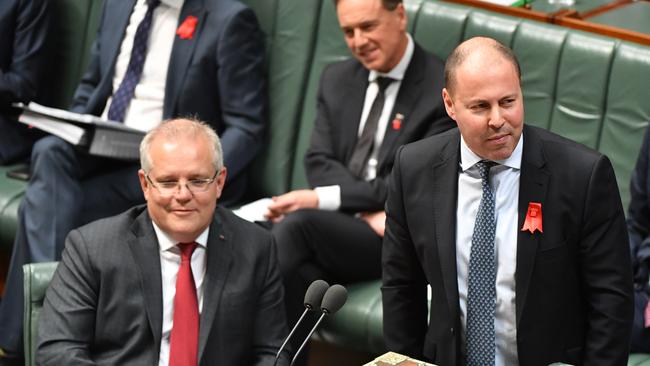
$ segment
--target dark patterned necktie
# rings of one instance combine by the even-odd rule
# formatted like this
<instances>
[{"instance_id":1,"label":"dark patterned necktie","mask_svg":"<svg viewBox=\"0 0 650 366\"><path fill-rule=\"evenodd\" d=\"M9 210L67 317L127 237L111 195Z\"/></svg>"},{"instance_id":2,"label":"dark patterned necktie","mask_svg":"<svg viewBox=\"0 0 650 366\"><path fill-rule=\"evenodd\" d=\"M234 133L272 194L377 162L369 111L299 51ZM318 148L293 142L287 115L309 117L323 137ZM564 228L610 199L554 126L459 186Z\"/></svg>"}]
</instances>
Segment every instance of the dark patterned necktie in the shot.
<instances>
[{"instance_id":1,"label":"dark patterned necktie","mask_svg":"<svg viewBox=\"0 0 650 366\"><path fill-rule=\"evenodd\" d=\"M181 263L178 271L176 283L176 290L174 299L173 323L170 338L170 353L169 366L177 366L198 365L199 313L198 301L195 283L191 266L191 258L193 253L197 246L197 243L181 243L177 245L181 251Z\"/></svg>"},{"instance_id":2,"label":"dark patterned necktie","mask_svg":"<svg viewBox=\"0 0 650 366\"><path fill-rule=\"evenodd\" d=\"M380 118L382 113L385 101L385 89L395 80L387 77L379 77L375 80L378 86L378 92L373 102L361 135L358 139L348 165L349 170L357 177L363 179L366 166L373 147L378 124Z\"/></svg>"},{"instance_id":3,"label":"dark patterned necktie","mask_svg":"<svg viewBox=\"0 0 650 366\"><path fill-rule=\"evenodd\" d=\"M144 64L147 54L147 47L154 10L160 4L160 0L149 0L147 10L145 16L138 26L135 34L129 62L124 77L117 90L112 96L112 101L108 113L108 119L113 121L124 122L125 113L134 95L135 88L139 82L142 74Z\"/></svg>"},{"instance_id":4,"label":"dark patterned necktie","mask_svg":"<svg viewBox=\"0 0 650 366\"><path fill-rule=\"evenodd\" d=\"M497 163L486 161L481 161L476 164L482 180L482 196L476 218L472 239L469 263L467 306L467 366L495 365L495 329L494 325L496 306L496 263L495 240L496 227L495 206L495 196L489 185L489 170Z\"/></svg>"}]
</instances>

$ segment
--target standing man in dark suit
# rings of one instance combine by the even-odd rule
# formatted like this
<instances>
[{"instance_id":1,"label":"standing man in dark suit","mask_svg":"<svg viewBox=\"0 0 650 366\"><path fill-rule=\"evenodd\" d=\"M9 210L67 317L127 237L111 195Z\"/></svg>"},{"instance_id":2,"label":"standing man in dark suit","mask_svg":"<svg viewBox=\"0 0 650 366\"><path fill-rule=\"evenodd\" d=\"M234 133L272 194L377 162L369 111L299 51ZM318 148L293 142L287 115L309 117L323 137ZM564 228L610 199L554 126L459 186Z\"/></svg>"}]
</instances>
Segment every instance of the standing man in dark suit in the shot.
<instances>
[{"instance_id":1,"label":"standing man in dark suit","mask_svg":"<svg viewBox=\"0 0 650 366\"><path fill-rule=\"evenodd\" d=\"M6 164L28 157L33 143L40 135L37 131L17 122L17 111L11 108L12 103L21 102L26 103L37 97L39 89L39 82L42 78L43 72L45 41L49 23L48 8L48 1L38 0L29 1L21 0L3 0L0 7L0 164Z\"/></svg>"},{"instance_id":2,"label":"standing man in dark suit","mask_svg":"<svg viewBox=\"0 0 650 366\"><path fill-rule=\"evenodd\" d=\"M314 189L293 191L275 198L269 209L269 217L277 222L272 229L279 246L279 259L287 293L286 299L290 322L300 314L302 307L301 296L310 282L318 278L343 283L380 278L381 242L384 230L384 204L387 192L387 177L392 167L394 153L399 146L451 128L454 123L446 116L441 97L429 91L443 87L443 64L439 59L423 50L408 34L406 13L401 0L337 0L336 7L339 23L354 59L332 64L323 71L318 92L317 115L310 146L305 157L305 163L308 181Z\"/></svg>"},{"instance_id":3,"label":"standing man in dark suit","mask_svg":"<svg viewBox=\"0 0 650 366\"><path fill-rule=\"evenodd\" d=\"M115 365L223 365L227 366L272 365L277 351L287 331L283 303L283 292L273 239L268 232L235 216L229 211L216 206L226 179L219 139L207 124L186 120L172 120L149 132L141 144L141 169L137 174L147 202L146 206L137 206L117 216L97 221L71 232L67 240L62 260L47 292L39 323L39 343L35 361L42 365L79 365L92 363ZM288 365L287 355L283 354L278 365Z\"/></svg>"},{"instance_id":4,"label":"standing man in dark suit","mask_svg":"<svg viewBox=\"0 0 650 366\"><path fill-rule=\"evenodd\" d=\"M99 30L91 52L90 64L77 89L72 106L73 111L98 115L147 132L164 119L190 115L208 122L219 134L223 142L224 158L230 172L221 203L226 206L239 199L245 187L245 170L261 146L265 129L266 91L263 36L253 11L234 0L105 0ZM98 158L79 151L58 137L49 136L38 141L32 152L30 181L19 210L19 223L10 266L6 294L0 307L0 348L16 352L22 349L22 263L59 260L65 238L70 230L92 220L113 215L144 201L137 178L138 164Z\"/></svg>"},{"instance_id":5,"label":"standing man in dark suit","mask_svg":"<svg viewBox=\"0 0 650 366\"><path fill-rule=\"evenodd\" d=\"M585 147L541 129L523 125L524 113L518 62L511 50L492 39L478 37L464 42L448 57L445 70L446 87L442 92L448 114L457 122L458 129L405 146L397 152L386 208L387 220L382 259L383 281L384 333L389 349L443 365L548 365L556 361L576 365L627 365L632 315L632 292L630 263L624 215L612 166L607 157ZM427 284L431 288L430 315L427 314Z\"/></svg>"}]
</instances>

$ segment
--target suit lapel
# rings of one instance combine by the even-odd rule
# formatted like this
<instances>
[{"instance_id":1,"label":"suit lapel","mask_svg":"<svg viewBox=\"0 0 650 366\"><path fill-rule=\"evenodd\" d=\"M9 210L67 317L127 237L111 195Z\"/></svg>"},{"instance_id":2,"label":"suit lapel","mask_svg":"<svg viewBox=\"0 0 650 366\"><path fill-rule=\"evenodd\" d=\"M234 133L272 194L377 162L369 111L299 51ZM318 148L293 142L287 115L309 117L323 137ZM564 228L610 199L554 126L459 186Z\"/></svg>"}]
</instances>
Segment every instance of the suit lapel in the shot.
<instances>
[{"instance_id":1,"label":"suit lapel","mask_svg":"<svg viewBox=\"0 0 650 366\"><path fill-rule=\"evenodd\" d=\"M364 104L366 91L368 86L368 71L359 64L358 67L347 84L344 96L341 100L344 101L341 118L345 125L341 130L342 140L340 145L345 149L345 161L348 162L351 157L358 138L358 132Z\"/></svg>"},{"instance_id":2,"label":"suit lapel","mask_svg":"<svg viewBox=\"0 0 650 366\"><path fill-rule=\"evenodd\" d=\"M414 108L415 103L419 98L422 91L421 82L424 74L423 70L425 66L424 59L424 53L417 44L414 44L414 51L413 56L404 76L392 111L389 118L384 138L380 147L378 158L379 166L385 163L387 159L392 161L393 157L389 153L396 141L407 124L410 116ZM395 129L392 126L392 122L398 114L404 117L401 122L401 129Z\"/></svg>"},{"instance_id":3,"label":"suit lapel","mask_svg":"<svg viewBox=\"0 0 650 366\"><path fill-rule=\"evenodd\" d=\"M195 16L198 20L197 26L191 39L182 39L178 36L175 37L170 58L167 74L164 102L163 118L170 118L173 116L177 100L191 61L194 54L194 50L200 38L205 22L208 13L203 6L203 0L186 0L181 11L179 18L178 25L182 24L188 16Z\"/></svg>"},{"instance_id":4,"label":"suit lapel","mask_svg":"<svg viewBox=\"0 0 650 366\"><path fill-rule=\"evenodd\" d=\"M539 232L533 234L528 231L521 231L527 212L529 202L540 202L544 207L549 177L549 173L545 167L546 163L541 143L535 132L524 127L524 140L521 169L519 194L518 213L517 259L516 268L516 319L518 325L523 311L534 266L539 240L541 236Z\"/></svg>"},{"instance_id":5,"label":"suit lapel","mask_svg":"<svg viewBox=\"0 0 650 366\"><path fill-rule=\"evenodd\" d=\"M455 319L459 316L458 311L459 297L458 293L456 259L456 240L455 236L457 195L458 187L459 152L460 137L459 132L451 137L442 149L441 160L433 164L433 207L436 242L445 291L451 316Z\"/></svg>"},{"instance_id":6,"label":"suit lapel","mask_svg":"<svg viewBox=\"0 0 650 366\"><path fill-rule=\"evenodd\" d=\"M207 254L206 273L203 286L204 290L204 296L200 324L199 347L199 364L207 344L208 337L215 322L215 318L221 304L221 296L223 291L226 286L226 280L231 268L233 244L234 239L231 232L227 229L227 225L223 225L224 215L220 213L220 209L217 209L217 213L211 225L208 241Z\"/></svg>"},{"instance_id":7,"label":"suit lapel","mask_svg":"<svg viewBox=\"0 0 650 366\"><path fill-rule=\"evenodd\" d=\"M135 234L128 239L128 244L139 272L141 289L145 300L146 312L155 343L158 347L160 346L162 327L162 283L161 270L158 241L148 214L146 208L136 219L132 226L132 233Z\"/></svg>"},{"instance_id":8,"label":"suit lapel","mask_svg":"<svg viewBox=\"0 0 650 366\"><path fill-rule=\"evenodd\" d=\"M106 60L110 60L110 77L103 78L109 83L112 83L117 57L121 50L121 44L126 34L126 29L130 20L131 14L136 3L136 0L125 0L121 1L114 1L104 7L104 10L111 14L112 18L106 20L102 31L102 35L107 35L106 38L102 38L103 43L100 50L107 52L101 55ZM111 6L111 10L107 10L106 6ZM112 25L108 30L108 24Z\"/></svg>"}]
</instances>

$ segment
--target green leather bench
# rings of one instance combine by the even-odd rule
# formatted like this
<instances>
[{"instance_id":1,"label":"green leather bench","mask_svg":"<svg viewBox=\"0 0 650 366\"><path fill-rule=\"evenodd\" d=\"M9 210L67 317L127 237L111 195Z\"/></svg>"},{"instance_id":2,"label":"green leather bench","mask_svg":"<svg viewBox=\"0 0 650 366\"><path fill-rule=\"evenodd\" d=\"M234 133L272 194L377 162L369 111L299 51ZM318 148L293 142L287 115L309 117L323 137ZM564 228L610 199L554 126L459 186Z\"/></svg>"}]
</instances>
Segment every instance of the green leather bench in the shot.
<instances>
[{"instance_id":1,"label":"green leather bench","mask_svg":"<svg viewBox=\"0 0 650 366\"><path fill-rule=\"evenodd\" d=\"M25 298L24 303L25 312L23 322L25 331L24 338L24 345L25 365L29 366L34 364L34 358L37 342L37 338L38 318L43 305L46 290L56 269L58 262L42 262L44 263L27 264L23 266Z\"/></svg>"},{"instance_id":2,"label":"green leather bench","mask_svg":"<svg viewBox=\"0 0 650 366\"><path fill-rule=\"evenodd\" d=\"M444 59L459 42L475 35L489 35L512 47L522 63L527 123L544 127L604 152L613 162L624 203L629 201L628 182L650 114L650 103L646 103L647 87L650 83L650 48L595 35L435 0L405 0L410 20L410 29L415 39L432 52ZM349 57L331 0L243 0L253 7L267 36L267 53L269 57L269 71L270 131L268 145L255 163L250 198L280 194L289 190L306 187L303 160L316 113L316 89L322 69L328 63ZM327 342L376 354L386 351L382 336L380 282L373 282L349 285L350 295L348 303L336 316L327 319L318 336ZM56 0L57 4L71 11L69 23L85 31L64 33L61 37L69 37L71 54L61 51L66 57L79 61L61 76L75 84L84 63L99 7L99 0ZM16 211L24 185L19 182L7 180L1 167L0 186L0 245L11 245L16 228ZM70 90L61 92L58 106L64 106L69 97ZM632 355L630 365L646 361L643 355Z\"/></svg>"}]
</instances>

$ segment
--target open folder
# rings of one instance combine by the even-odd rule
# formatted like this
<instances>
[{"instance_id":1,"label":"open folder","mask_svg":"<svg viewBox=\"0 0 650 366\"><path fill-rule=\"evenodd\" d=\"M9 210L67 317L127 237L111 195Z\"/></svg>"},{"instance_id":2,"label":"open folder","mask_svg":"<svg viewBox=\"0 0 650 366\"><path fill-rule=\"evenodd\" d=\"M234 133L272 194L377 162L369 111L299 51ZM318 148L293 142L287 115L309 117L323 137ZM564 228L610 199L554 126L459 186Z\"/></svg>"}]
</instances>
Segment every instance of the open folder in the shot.
<instances>
[{"instance_id":1,"label":"open folder","mask_svg":"<svg viewBox=\"0 0 650 366\"><path fill-rule=\"evenodd\" d=\"M85 114L81 114L45 106L32 102L28 104L15 104L14 106L23 111L19 116L18 121L51 134L55 135L93 155L125 160L139 160L139 145L146 132L128 127L119 122L104 120L96 116Z\"/></svg>"}]
</instances>

